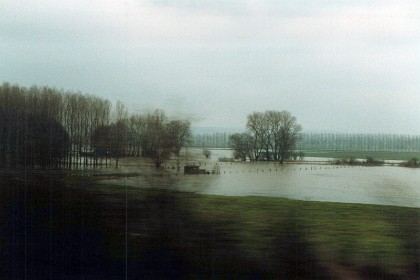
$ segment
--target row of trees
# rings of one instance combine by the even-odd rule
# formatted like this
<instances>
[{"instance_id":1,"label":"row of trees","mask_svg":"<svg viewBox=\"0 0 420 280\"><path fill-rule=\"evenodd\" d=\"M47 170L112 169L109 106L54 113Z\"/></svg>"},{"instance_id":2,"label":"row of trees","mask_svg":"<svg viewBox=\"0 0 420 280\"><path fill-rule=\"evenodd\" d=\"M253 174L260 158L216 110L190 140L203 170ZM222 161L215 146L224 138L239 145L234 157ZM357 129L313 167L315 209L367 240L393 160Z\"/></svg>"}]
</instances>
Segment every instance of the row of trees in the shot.
<instances>
[{"instance_id":1,"label":"row of trees","mask_svg":"<svg viewBox=\"0 0 420 280\"><path fill-rule=\"evenodd\" d=\"M17 168L21 167L28 168L33 168L36 166L43 168L61 168L61 159L65 157L68 152L69 142L68 134L58 122L38 115L26 114L18 111L6 110L0 109L0 168Z\"/></svg>"},{"instance_id":2,"label":"row of trees","mask_svg":"<svg viewBox=\"0 0 420 280\"><path fill-rule=\"evenodd\" d=\"M192 147L211 148L230 148L229 141L229 137L231 134L224 132L225 133L218 132L214 132L216 133L198 133L193 135L191 145Z\"/></svg>"},{"instance_id":3,"label":"row of trees","mask_svg":"<svg viewBox=\"0 0 420 280\"><path fill-rule=\"evenodd\" d=\"M301 150L333 150L356 151L375 151L398 152L416 152L420 151L420 135L407 135L385 134L356 134L322 133L303 133L301 141L298 142L297 148Z\"/></svg>"},{"instance_id":4,"label":"row of trees","mask_svg":"<svg viewBox=\"0 0 420 280\"><path fill-rule=\"evenodd\" d=\"M296 144L296 150L303 150L356 151L374 151L397 152L420 152L420 135L408 135L386 134L361 134L339 133L301 133L301 137ZM213 148L229 148L230 146L229 140L233 133L208 133L204 134L193 134L192 147Z\"/></svg>"},{"instance_id":5,"label":"row of trees","mask_svg":"<svg viewBox=\"0 0 420 280\"><path fill-rule=\"evenodd\" d=\"M46 87L36 87L26 88L4 83L0 88L0 168L33 168L37 166L44 168L60 168L77 169L100 164L105 160L105 166L111 158L115 158L116 167L120 157L125 155L151 157L155 159L158 167L162 160L172 153L178 156L182 146L188 144L191 136L190 123L185 120L169 120L161 109L145 115L135 114L130 116L124 105L120 101L114 106L107 100L98 97L54 89Z\"/></svg>"},{"instance_id":6,"label":"row of trees","mask_svg":"<svg viewBox=\"0 0 420 280\"><path fill-rule=\"evenodd\" d=\"M179 168L179 157L181 148L190 142L191 135L190 122L185 120L169 120L163 110L157 110L153 113L142 115L136 114L129 116L123 105L120 103L117 104L117 121L106 125L101 125L93 132L92 141L93 154L96 162L100 158L114 157L118 167L118 159L122 156L146 157L155 159L156 165L158 168L163 160L174 154L178 160L178 170Z\"/></svg>"},{"instance_id":7,"label":"row of trees","mask_svg":"<svg viewBox=\"0 0 420 280\"><path fill-rule=\"evenodd\" d=\"M234 151L234 156L243 160L249 159L254 160L271 160L278 161L282 163L291 157L295 148L296 144L300 138L300 134L302 129L290 112L284 111L268 111L264 112L255 112L248 115L247 126L247 131L243 133L236 133L231 135L229 139L230 144Z\"/></svg>"}]
</instances>

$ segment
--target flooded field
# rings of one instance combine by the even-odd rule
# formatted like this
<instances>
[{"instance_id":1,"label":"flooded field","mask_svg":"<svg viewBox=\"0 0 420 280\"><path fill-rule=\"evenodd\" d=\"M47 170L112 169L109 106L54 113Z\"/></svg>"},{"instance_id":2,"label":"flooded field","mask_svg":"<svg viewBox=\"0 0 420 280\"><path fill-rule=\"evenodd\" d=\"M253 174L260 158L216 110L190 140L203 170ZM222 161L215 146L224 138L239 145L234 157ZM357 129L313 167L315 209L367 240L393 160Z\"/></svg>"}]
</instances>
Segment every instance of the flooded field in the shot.
<instances>
[{"instance_id":1,"label":"flooded field","mask_svg":"<svg viewBox=\"0 0 420 280\"><path fill-rule=\"evenodd\" d=\"M418 169L394 167L350 167L310 161L280 165L274 163L222 162L218 159L229 151L217 150L209 160L197 153L182 159L182 167L185 163L199 165L201 169L216 170L218 174L200 175L186 175L176 168L177 159L169 160L158 170L150 159L126 158L121 160L121 166L94 169L95 181L85 176L93 173L63 173L33 172L26 174L8 172L0 173L0 273L6 279L24 279L27 273L35 278L82 279L173 279L417 279L420 274L419 249L420 198L417 183L420 175ZM368 204L323 203L312 201L336 201ZM392 207L383 205L398 205L411 207Z\"/></svg>"},{"instance_id":2,"label":"flooded field","mask_svg":"<svg viewBox=\"0 0 420 280\"><path fill-rule=\"evenodd\" d=\"M291 163L282 165L274 163L226 162L219 162L218 157L229 157L229 150L214 150L210 159L201 158L198 150L190 152L188 163L194 163L207 170L218 170L221 174L213 175L185 175L181 172L177 172L174 168L174 161L167 162L164 166L164 172L159 176L142 176L106 181L113 184L121 184L129 186L175 189L181 191L230 196L257 196L280 197L300 200L357 203L414 207L420 207L420 170L393 166L368 167L358 166L338 166L322 162ZM134 165L129 171L136 170Z\"/></svg>"}]
</instances>

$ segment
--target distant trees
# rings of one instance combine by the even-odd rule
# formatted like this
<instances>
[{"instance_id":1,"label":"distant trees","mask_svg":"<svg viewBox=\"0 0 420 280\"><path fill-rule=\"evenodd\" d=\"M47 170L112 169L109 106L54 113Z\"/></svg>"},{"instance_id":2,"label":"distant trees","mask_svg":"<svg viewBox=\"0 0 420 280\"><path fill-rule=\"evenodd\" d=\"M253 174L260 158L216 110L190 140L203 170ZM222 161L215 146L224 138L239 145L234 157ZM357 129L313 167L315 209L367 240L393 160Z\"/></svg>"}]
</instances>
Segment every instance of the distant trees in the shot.
<instances>
[{"instance_id":1,"label":"distant trees","mask_svg":"<svg viewBox=\"0 0 420 280\"><path fill-rule=\"evenodd\" d=\"M302 133L302 140L297 145L298 150L328 150L351 151L374 151L397 152L416 152L420 151L420 135L408 135L386 134L360 134L338 133Z\"/></svg>"},{"instance_id":2,"label":"distant trees","mask_svg":"<svg viewBox=\"0 0 420 280\"><path fill-rule=\"evenodd\" d=\"M322 133L318 132L306 133L302 132L300 139L296 144L296 150L308 150L353 151L374 151L397 152L420 152L420 135L377 134L363 134L341 133ZM190 146L204 148L230 148L230 138L233 133L205 133L203 134L194 134L192 137L192 142Z\"/></svg>"},{"instance_id":3,"label":"distant trees","mask_svg":"<svg viewBox=\"0 0 420 280\"><path fill-rule=\"evenodd\" d=\"M275 137L274 143L279 142L275 147L275 151L278 151L277 158L282 164L286 160L291 156L293 151L296 147L297 142L299 141L301 136L300 133L302 129L301 125L297 124L296 118L286 111L284 111L279 113L279 117L278 124L279 125L278 132Z\"/></svg>"},{"instance_id":4,"label":"distant trees","mask_svg":"<svg viewBox=\"0 0 420 280\"><path fill-rule=\"evenodd\" d=\"M191 137L190 122L183 120L169 120L161 109L145 115L130 115L122 102L117 102L112 110L113 106L109 101L98 97L69 92L46 87L40 88L36 87L26 88L4 83L0 86L0 168L16 168L25 167L78 169L90 166L99 166L104 158L106 167L109 160L114 159L117 167L122 156L141 156L153 158L157 166L172 153L178 157L181 147L189 143Z\"/></svg>"},{"instance_id":5,"label":"distant trees","mask_svg":"<svg viewBox=\"0 0 420 280\"><path fill-rule=\"evenodd\" d=\"M249 115L246 126L248 131L245 133L238 133L231 135L229 139L231 146L234 150L235 157L242 159L250 158L252 160L271 160L278 161L282 163L291 157L297 142L300 138L301 126L296 122L296 118L286 111L267 111L265 112L255 112Z\"/></svg>"},{"instance_id":6,"label":"distant trees","mask_svg":"<svg viewBox=\"0 0 420 280\"><path fill-rule=\"evenodd\" d=\"M180 151L182 147L190 143L192 134L191 131L191 125L189 121L173 120L166 124L166 137L169 142L168 143L176 157L177 157L177 169L180 170Z\"/></svg>"},{"instance_id":7,"label":"distant trees","mask_svg":"<svg viewBox=\"0 0 420 280\"><path fill-rule=\"evenodd\" d=\"M0 131L2 132L0 138L0 167L12 169L27 168L31 169L36 167L44 169L55 169L59 168L68 150L69 139L68 135L62 126L54 120L39 116L28 115L21 118L18 115L0 110Z\"/></svg>"},{"instance_id":8,"label":"distant trees","mask_svg":"<svg viewBox=\"0 0 420 280\"><path fill-rule=\"evenodd\" d=\"M0 88L0 168L16 169L27 168L34 168L53 169L62 167L64 160L67 156L69 145L69 137L63 126L58 122L59 114L53 107L60 102L60 96L54 94L45 89L41 90L40 95L34 95L34 87L27 91L15 86L11 86L8 84L3 84Z\"/></svg>"},{"instance_id":9,"label":"distant trees","mask_svg":"<svg viewBox=\"0 0 420 280\"><path fill-rule=\"evenodd\" d=\"M109 125L101 125L96 128L93 132L91 141L93 150L94 161L94 165L97 166L98 164L98 159L101 159L105 158L105 164L107 167L108 161L107 163L109 156L110 158L111 140L111 129Z\"/></svg>"},{"instance_id":10,"label":"distant trees","mask_svg":"<svg viewBox=\"0 0 420 280\"><path fill-rule=\"evenodd\" d=\"M196 133L192 135L191 141L190 145L193 147L208 148L230 148L229 141L230 134L225 132L215 132L213 133Z\"/></svg>"},{"instance_id":11,"label":"distant trees","mask_svg":"<svg viewBox=\"0 0 420 280\"><path fill-rule=\"evenodd\" d=\"M71 93L51 90L62 96L62 103L57 105L56 110L60 113L61 117L59 121L62 123L69 135L71 148L67 157L68 169L79 169L92 164L93 157L91 157L93 147L92 142L92 134L96 131L98 127L104 126L110 123L111 102L97 97L87 95L83 95L79 93Z\"/></svg>"},{"instance_id":12,"label":"distant trees","mask_svg":"<svg viewBox=\"0 0 420 280\"><path fill-rule=\"evenodd\" d=\"M211 155L211 151L208 149L203 149L202 152L203 154L206 158L207 160Z\"/></svg>"},{"instance_id":13,"label":"distant trees","mask_svg":"<svg viewBox=\"0 0 420 280\"><path fill-rule=\"evenodd\" d=\"M92 141L93 155L95 159L95 165L97 165L98 158L105 158L105 164L107 167L107 160L115 157L115 167L118 167L119 158L126 155L127 143L127 127L124 122L120 120L114 123L109 124L98 127L92 134Z\"/></svg>"},{"instance_id":14,"label":"distant trees","mask_svg":"<svg viewBox=\"0 0 420 280\"><path fill-rule=\"evenodd\" d=\"M260 151L257 147L255 139L255 137L249 133L236 133L231 135L230 135L229 139L231 147L234 151L234 155L233 153L234 158L243 160L244 161L248 158L252 160L258 160L259 158Z\"/></svg>"},{"instance_id":15,"label":"distant trees","mask_svg":"<svg viewBox=\"0 0 420 280\"><path fill-rule=\"evenodd\" d=\"M22 121L22 124L26 127L17 131L19 133L23 132L23 136L19 139L16 152L19 153L18 162L19 165L31 168L38 166L43 169L57 169L61 167L62 161L65 157L69 149L69 137L63 126L55 120L37 116L30 116L30 117Z\"/></svg>"},{"instance_id":16,"label":"distant trees","mask_svg":"<svg viewBox=\"0 0 420 280\"><path fill-rule=\"evenodd\" d=\"M367 157L364 163L366 165L370 166L374 166L383 165L384 163L384 161L383 160L379 160L375 159L372 157Z\"/></svg>"},{"instance_id":17,"label":"distant trees","mask_svg":"<svg viewBox=\"0 0 420 280\"><path fill-rule=\"evenodd\" d=\"M418 159L416 158L411 158L411 159L405 162L400 163L400 166L407 167L412 167L412 168L416 167L420 167L420 163Z\"/></svg>"},{"instance_id":18,"label":"distant trees","mask_svg":"<svg viewBox=\"0 0 420 280\"><path fill-rule=\"evenodd\" d=\"M107 165L107 159L113 157L116 161L116 166L118 166L118 158L124 155L131 156L139 156L151 158L155 161L156 167L160 167L163 160L168 158L172 152L178 159L178 167L179 165L179 155L181 148L189 143L191 136L190 122L185 120L169 120L163 110L156 110L152 113L141 115L135 114L128 117L128 113L121 113L124 109L120 103L116 113L117 122L98 127L94 134L92 139L95 157L104 158Z\"/></svg>"}]
</instances>

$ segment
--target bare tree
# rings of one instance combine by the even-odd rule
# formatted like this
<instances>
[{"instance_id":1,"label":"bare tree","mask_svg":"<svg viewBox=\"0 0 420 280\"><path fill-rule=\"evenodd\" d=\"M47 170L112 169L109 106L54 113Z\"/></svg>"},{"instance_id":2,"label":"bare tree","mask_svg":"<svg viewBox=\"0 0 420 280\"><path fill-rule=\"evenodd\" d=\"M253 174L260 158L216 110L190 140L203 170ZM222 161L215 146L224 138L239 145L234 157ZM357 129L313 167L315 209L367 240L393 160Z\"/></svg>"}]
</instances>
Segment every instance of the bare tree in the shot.
<instances>
[{"instance_id":1,"label":"bare tree","mask_svg":"<svg viewBox=\"0 0 420 280\"><path fill-rule=\"evenodd\" d=\"M208 149L203 149L203 151L202 151L204 156L208 159L211 155L211 151Z\"/></svg>"},{"instance_id":2,"label":"bare tree","mask_svg":"<svg viewBox=\"0 0 420 280\"><path fill-rule=\"evenodd\" d=\"M107 161L109 154L111 146L110 142L111 134L110 126L108 125L99 125L93 132L91 141L94 152L95 162L97 162L98 158L105 158L105 166L107 166Z\"/></svg>"},{"instance_id":3,"label":"bare tree","mask_svg":"<svg viewBox=\"0 0 420 280\"><path fill-rule=\"evenodd\" d=\"M297 122L295 117L291 115L291 113L287 111L281 111L280 114L280 130L278 135L276 139L274 140L278 142L278 147L279 161L282 163L289 158L294 149L297 142L300 138L300 133L302 128Z\"/></svg>"},{"instance_id":4,"label":"bare tree","mask_svg":"<svg viewBox=\"0 0 420 280\"><path fill-rule=\"evenodd\" d=\"M232 149L233 147L234 153L234 157L238 159L240 159L244 161L248 158L251 160L255 160L256 150L260 149L255 145L255 137L249 133L237 133L230 135L229 140L229 142Z\"/></svg>"},{"instance_id":5,"label":"bare tree","mask_svg":"<svg viewBox=\"0 0 420 280\"><path fill-rule=\"evenodd\" d=\"M149 157L155 160L156 167L160 167L162 160L168 156L170 152L168 148L167 139L165 136L166 131L165 128L165 123L167 122L167 118L162 110L155 110L155 112L144 117L143 122L143 130L141 135L142 151L142 156Z\"/></svg>"},{"instance_id":6,"label":"bare tree","mask_svg":"<svg viewBox=\"0 0 420 280\"><path fill-rule=\"evenodd\" d=\"M262 152L264 143L266 142L264 128L265 130L264 118L264 114L259 112L255 112L249 115L248 114L248 118L247 125L246 126L249 132L252 137L253 154L253 158L258 161Z\"/></svg>"},{"instance_id":7,"label":"bare tree","mask_svg":"<svg viewBox=\"0 0 420 280\"><path fill-rule=\"evenodd\" d=\"M236 151L238 157L244 157L246 153L246 149L252 151L253 155L248 157L252 159L258 160L262 158L268 160L276 160L282 163L290 157L300 136L301 126L296 123L296 118L286 111L267 111L263 113L257 112L248 115L247 127L249 135L237 134L231 136L230 141Z\"/></svg>"},{"instance_id":8,"label":"bare tree","mask_svg":"<svg viewBox=\"0 0 420 280\"><path fill-rule=\"evenodd\" d=\"M110 125L110 153L115 159L115 167L118 167L119 159L121 156L125 156L126 152L127 144L127 127L124 121L120 120L115 123Z\"/></svg>"},{"instance_id":9,"label":"bare tree","mask_svg":"<svg viewBox=\"0 0 420 280\"><path fill-rule=\"evenodd\" d=\"M180 151L182 147L191 141L191 122L184 120L185 121L179 120L173 120L166 124L166 134L165 136L168 142L170 148L177 158L177 169L180 170Z\"/></svg>"}]
</instances>

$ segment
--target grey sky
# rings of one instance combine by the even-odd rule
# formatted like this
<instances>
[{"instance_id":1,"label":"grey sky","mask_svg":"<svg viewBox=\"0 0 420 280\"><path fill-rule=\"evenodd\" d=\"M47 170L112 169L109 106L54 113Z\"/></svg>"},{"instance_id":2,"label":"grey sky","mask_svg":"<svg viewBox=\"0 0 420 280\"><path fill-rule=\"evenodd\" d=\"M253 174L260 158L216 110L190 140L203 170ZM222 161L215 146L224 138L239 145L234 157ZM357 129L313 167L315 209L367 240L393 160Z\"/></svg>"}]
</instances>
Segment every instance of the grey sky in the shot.
<instances>
[{"instance_id":1,"label":"grey sky","mask_svg":"<svg viewBox=\"0 0 420 280\"><path fill-rule=\"evenodd\" d=\"M122 100L132 112L142 112L160 107L172 115L192 118L194 126L245 127L247 114L253 111L276 110L287 110L296 116L306 131L321 131L420 134L420 1L373 1L323 1L227 0L205 1L181 0L176 1L162 0L147 1L135 0L29 0L0 0L0 79L25 86L46 85L105 97L113 101Z\"/></svg>"}]
</instances>

